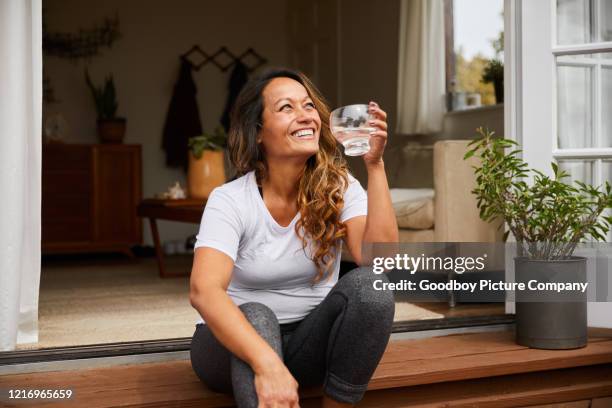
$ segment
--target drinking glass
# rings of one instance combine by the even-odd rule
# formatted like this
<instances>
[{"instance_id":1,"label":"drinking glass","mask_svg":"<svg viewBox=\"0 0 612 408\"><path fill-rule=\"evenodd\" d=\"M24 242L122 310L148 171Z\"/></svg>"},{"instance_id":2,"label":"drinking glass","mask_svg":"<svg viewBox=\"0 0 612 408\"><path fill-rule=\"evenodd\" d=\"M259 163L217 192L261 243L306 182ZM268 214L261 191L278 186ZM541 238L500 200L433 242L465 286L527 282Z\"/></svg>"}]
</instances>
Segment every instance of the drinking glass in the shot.
<instances>
[{"instance_id":1,"label":"drinking glass","mask_svg":"<svg viewBox=\"0 0 612 408\"><path fill-rule=\"evenodd\" d=\"M368 113L368 104L355 104L338 108L332 111L330 115L330 127L333 135L344 147L346 156L360 156L366 154L370 149L369 139L371 133L377 130L368 123L374 117Z\"/></svg>"}]
</instances>

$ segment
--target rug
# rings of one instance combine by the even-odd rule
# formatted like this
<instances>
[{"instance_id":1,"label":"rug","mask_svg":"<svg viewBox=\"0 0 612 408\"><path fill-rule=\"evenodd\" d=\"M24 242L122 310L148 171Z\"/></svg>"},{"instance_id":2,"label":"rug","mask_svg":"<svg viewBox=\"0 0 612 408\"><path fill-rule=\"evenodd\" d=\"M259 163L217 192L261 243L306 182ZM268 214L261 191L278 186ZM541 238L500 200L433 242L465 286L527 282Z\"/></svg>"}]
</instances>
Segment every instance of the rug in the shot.
<instances>
[{"instance_id":1,"label":"rug","mask_svg":"<svg viewBox=\"0 0 612 408\"><path fill-rule=\"evenodd\" d=\"M155 259L139 259L131 262L110 262L92 265L85 264L46 266L42 268L39 307L39 344L18 345L18 349L31 349L72 346L191 337L199 316L189 303L189 277L163 279L159 277ZM397 302L394 321L434 319L443 318L443 315L405 302ZM190 271L192 258L188 256L166 257L166 268L170 273Z\"/></svg>"}]
</instances>

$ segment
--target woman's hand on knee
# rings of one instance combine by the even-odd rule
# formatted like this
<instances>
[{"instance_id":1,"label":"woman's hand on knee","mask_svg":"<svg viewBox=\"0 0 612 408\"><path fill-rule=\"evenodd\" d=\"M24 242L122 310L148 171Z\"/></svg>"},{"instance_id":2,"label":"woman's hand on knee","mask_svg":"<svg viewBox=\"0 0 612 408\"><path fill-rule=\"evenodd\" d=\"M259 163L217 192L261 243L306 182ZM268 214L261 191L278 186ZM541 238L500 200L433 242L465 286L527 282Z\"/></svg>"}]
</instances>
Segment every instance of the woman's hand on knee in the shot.
<instances>
[{"instance_id":1,"label":"woman's hand on knee","mask_svg":"<svg viewBox=\"0 0 612 408\"><path fill-rule=\"evenodd\" d=\"M282 408L286 407L293 408L299 407L298 384L285 365L281 363L280 364L272 365L261 370L255 372L255 386L259 402L258 408Z\"/></svg>"}]
</instances>

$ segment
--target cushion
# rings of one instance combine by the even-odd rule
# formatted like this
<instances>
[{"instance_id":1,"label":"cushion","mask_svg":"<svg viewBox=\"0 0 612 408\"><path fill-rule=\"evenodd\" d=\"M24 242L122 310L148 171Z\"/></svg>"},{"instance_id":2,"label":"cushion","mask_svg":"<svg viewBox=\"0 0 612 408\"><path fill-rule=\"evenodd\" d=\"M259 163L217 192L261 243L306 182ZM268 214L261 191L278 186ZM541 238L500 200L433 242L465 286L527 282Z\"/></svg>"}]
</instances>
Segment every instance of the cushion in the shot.
<instances>
[{"instance_id":1,"label":"cushion","mask_svg":"<svg viewBox=\"0 0 612 408\"><path fill-rule=\"evenodd\" d=\"M434 233L433 229L423 230L404 229L400 228L399 231L399 242L404 243L423 243L434 242Z\"/></svg>"},{"instance_id":2,"label":"cushion","mask_svg":"<svg viewBox=\"0 0 612 408\"><path fill-rule=\"evenodd\" d=\"M398 189L394 188L390 190L391 198L399 228L413 229L418 230L425 230L433 228L434 224L434 205L433 201L434 193L434 189Z\"/></svg>"},{"instance_id":3,"label":"cushion","mask_svg":"<svg viewBox=\"0 0 612 408\"><path fill-rule=\"evenodd\" d=\"M428 145L432 140L427 136L421 135L415 137L420 141L416 142L409 141L405 142L400 142L396 140L397 145L393 146L389 146L385 148L385 167L389 169L389 185L395 188L414 189L433 188L433 150L432 146ZM408 139L412 136L406 136Z\"/></svg>"}]
</instances>

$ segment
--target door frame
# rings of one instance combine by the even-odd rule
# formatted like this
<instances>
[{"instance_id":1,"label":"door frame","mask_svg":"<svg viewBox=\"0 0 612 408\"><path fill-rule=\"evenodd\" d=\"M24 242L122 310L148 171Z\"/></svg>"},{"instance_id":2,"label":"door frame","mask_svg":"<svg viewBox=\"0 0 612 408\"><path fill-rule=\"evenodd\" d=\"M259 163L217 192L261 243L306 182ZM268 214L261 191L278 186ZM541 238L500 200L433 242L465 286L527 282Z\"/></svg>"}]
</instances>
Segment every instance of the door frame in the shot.
<instances>
[{"instance_id":1,"label":"door frame","mask_svg":"<svg viewBox=\"0 0 612 408\"><path fill-rule=\"evenodd\" d=\"M586 157L590 154L595 154L599 157L612 157L612 148L589 149L589 153L582 149L566 149L562 151L557 148L557 118L556 67L555 58L560 55L578 54L587 51L612 51L612 42L602 42L585 45L560 46L556 45L556 0L505 0L504 6L505 24L504 60L505 94L505 137L514 140L520 144L522 149L522 157L529 167L537 169L548 175L552 175L551 162L558 158L575 158ZM612 302L588 302L588 324L598 327L612 327L612 316L609 312ZM506 313L515 313L515 302L506 302ZM602 181L595 176L595 183ZM507 264L508 270L513 267Z\"/></svg>"}]
</instances>

